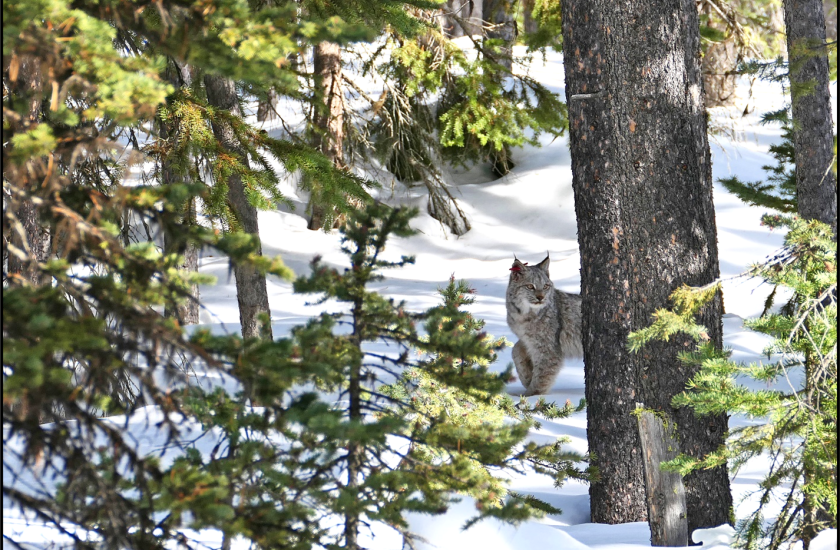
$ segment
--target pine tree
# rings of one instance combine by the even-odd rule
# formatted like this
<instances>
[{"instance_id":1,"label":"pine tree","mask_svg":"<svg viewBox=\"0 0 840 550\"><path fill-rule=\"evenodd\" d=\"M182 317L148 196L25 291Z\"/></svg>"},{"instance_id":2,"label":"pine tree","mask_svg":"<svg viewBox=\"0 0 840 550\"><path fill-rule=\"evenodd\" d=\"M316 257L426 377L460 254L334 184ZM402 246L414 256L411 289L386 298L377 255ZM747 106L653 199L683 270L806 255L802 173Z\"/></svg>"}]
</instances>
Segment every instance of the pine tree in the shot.
<instances>
[{"instance_id":1,"label":"pine tree","mask_svg":"<svg viewBox=\"0 0 840 550\"><path fill-rule=\"evenodd\" d=\"M4 2L4 50L10 57L4 96L4 236L9 254L22 265L20 272L3 271L3 409L5 466L45 482L34 489L4 475L4 497L37 520L56 527L78 547L143 548L191 544L188 529L212 528L223 532L223 547L239 536L263 548L305 548L337 542L323 521L338 517L346 524L340 539L352 544L362 517L405 529L405 510L441 513L459 490L473 495L482 505L476 516L520 520L548 507L528 498L502 494L486 466L526 464L559 475L579 475L559 447L520 446L532 420L452 425L441 418L409 430L405 419L411 406L396 400L379 400L361 372L365 338L391 337L402 353L415 345L434 358L422 361L398 353L389 364L407 361L475 402L495 407L506 377L486 373L496 343L473 331L459 334L452 325L468 318L454 309L429 314L425 340L413 325L421 318L363 288L381 266L366 251L383 247L388 230L407 235L408 211L396 211L352 225L356 269L343 274L320 267L297 286L351 301L358 332L334 334L331 329L345 320L323 315L281 340L218 335L199 330L187 337L176 317L163 316L190 298L191 286L209 279L180 269L184 258L154 244L160 234L178 237L172 246L210 246L258 272L290 277L282 262L261 257L257 239L237 231L225 184L233 172L250 185L249 202L260 204L279 197L271 194L275 176L262 152L274 155L285 167L361 193L362 181L342 171L308 146L270 138L244 122L235 112L210 106L201 83L209 72L262 89L290 79L276 63L303 25L311 40L340 40L359 31L339 20L295 22L286 6L253 10L243 3L221 1L211 5L95 3ZM179 139L147 139L142 149L174 175L149 184L126 185L128 168L112 156L113 141L124 135L135 150L158 122ZM54 258L42 259L23 236L17 214L26 200L34 206L34 218L53 231ZM193 86L172 86L164 76L167 55L196 70ZM401 468L390 469L390 435L404 438L407 432L418 444ZM42 67L41 79L16 89L22 55L31 55ZM211 128L215 122L227 125L241 154L228 156ZM183 212L196 200L217 228L187 223ZM229 382L242 392L199 384L190 375L195 369ZM163 443L153 454L131 435L136 422L144 422L149 437ZM352 407L343 409L311 389L318 387L348 394ZM126 219L147 228L146 241L125 233ZM31 105L41 105L44 117L29 117ZM547 405L526 415L557 412ZM347 470L366 474L347 483Z\"/></svg>"},{"instance_id":2,"label":"pine tree","mask_svg":"<svg viewBox=\"0 0 840 550\"><path fill-rule=\"evenodd\" d=\"M559 484L568 475L584 478L571 462L580 458L563 452L559 444L544 446L528 444L521 451L513 452L532 426L535 411L553 417L572 413L570 404L563 410L543 404L517 413L509 398L500 394L510 373L492 375L486 369L503 343L487 338L476 321L459 307L468 303L469 286L451 281L443 291L444 304L419 316L406 311L404 303L396 303L366 289L369 283L383 279L379 271L413 262L408 256L395 262L382 259L389 234L406 237L413 233L407 222L416 212L374 204L352 215L343 231L343 250L352 263L343 273L322 265L318 257L311 263L312 275L295 281L295 292L320 294L319 303L332 298L351 307L349 314L323 315L293 332L299 344L300 361L306 370L318 372L318 386L335 393L341 424L331 427L328 439L335 449L345 449L333 462L338 497L330 510L343 517L343 545L355 549L361 521L381 520L409 536L403 513L409 510L441 514L457 493L469 494L476 499L477 514L473 521L490 516L517 522L539 512L557 510L537 500L506 492L497 469L517 468L529 463L539 471L553 474ZM398 449L386 444L388 435L408 444ZM376 342L392 352L365 351ZM421 336L415 324L422 319L426 336ZM425 353L419 360L411 359L415 349ZM384 458L386 449L396 457L391 463ZM396 382L383 388L382 381L396 377ZM516 421L505 420L508 412Z\"/></svg>"},{"instance_id":3,"label":"pine tree","mask_svg":"<svg viewBox=\"0 0 840 550\"><path fill-rule=\"evenodd\" d=\"M792 213L797 211L798 207L796 191L794 148L792 140L792 128L788 108L779 111L763 114L761 124L781 123L783 131L781 143L771 145L769 151L776 161L775 165L766 165L761 168L768 173L767 181L744 182L736 176L720 179L719 182L730 192L749 205L766 207L781 213Z\"/></svg>"},{"instance_id":4,"label":"pine tree","mask_svg":"<svg viewBox=\"0 0 840 550\"><path fill-rule=\"evenodd\" d=\"M589 451L601 476L590 485L592 522L615 523L645 520L647 515L640 443L634 412L638 402L676 424L683 452L700 457L719 446L726 431L726 416L720 415L698 421L689 410L672 407L671 397L682 391L694 370L675 361L683 342L662 343L640 355L631 355L624 346L627 333L647 325L649 315L665 304L670 291L684 283L699 285L715 280L719 272L712 193L711 166L699 63L700 42L698 17L694 3L667 0L616 4L608 1L562 2L563 41L574 194L581 258L581 284ZM731 497L725 464L719 468L694 472L685 482L689 535L696 528L718 526L728 521ZM718 296L702 314L714 345L722 346L721 301ZM657 60L679 58L678 71L664 70ZM665 37L659 30L670 29Z\"/></svg>"},{"instance_id":5,"label":"pine tree","mask_svg":"<svg viewBox=\"0 0 840 550\"><path fill-rule=\"evenodd\" d=\"M438 24L439 12L416 10L416 18L425 23L422 32L407 33L401 27L392 27L388 36L388 48L379 48L375 59L365 60L365 66L386 81L380 98L364 95L370 104L370 116L357 136L348 135L354 151L364 158L372 157L380 161L406 186L423 185L428 191L428 212L457 235L465 234L471 227L446 182L441 165L464 166L485 163L502 175L511 167L511 148L527 144L538 146L541 134L562 135L567 127L565 106L556 95L534 80L511 69L513 62L528 63L533 52L550 47L558 48L559 8L546 1L538 11L539 33L525 38L531 52L522 59L513 59L510 49L513 38L507 31L504 39L485 38L483 34L469 37L474 53L454 42ZM498 6L503 27L509 31L513 23L505 10L516 5L505 2ZM470 24L464 18L448 13L461 26Z\"/></svg>"},{"instance_id":6,"label":"pine tree","mask_svg":"<svg viewBox=\"0 0 840 550\"><path fill-rule=\"evenodd\" d=\"M679 334L689 335L697 345L694 350L680 353L680 361L700 368L686 386L686 391L673 398L674 407L689 407L699 415L740 414L766 421L731 430L725 445L702 457L682 455L668 465L683 474L728 463L736 470L750 459L768 452L771 468L759 486L759 506L738 523L739 545L751 549L779 549L801 539L805 548L820 530L837 527L837 359L836 246L830 226L794 216L766 215L763 220L769 227L788 227L784 248L769 261L752 267L750 274L790 290L793 295L790 311L768 314L745 322L746 327L774 338L766 350L768 361L745 364L730 360L731 350L721 350L712 345L706 328L695 320L698 312L709 302L720 288L719 280L702 288L682 287L671 295L672 308L656 311L653 324L630 335L630 349L641 351L653 341L667 341ZM778 498L783 504L780 514L768 523L764 515L767 505ZM754 390L740 382L746 378L779 388ZM801 374L801 386L792 387L790 381Z\"/></svg>"},{"instance_id":7,"label":"pine tree","mask_svg":"<svg viewBox=\"0 0 840 550\"><path fill-rule=\"evenodd\" d=\"M237 264L234 268L242 334L244 338L263 336L269 339L273 336L270 323L260 322L259 317L270 315L265 274L260 273L251 266L244 264ZM248 183L241 174L231 170L226 170L221 185L227 188L228 203L235 220L241 230L259 242L259 229L256 209L249 198L256 191L247 187ZM221 76L206 75L204 81L208 103L212 107L222 110L231 117L243 117L235 84L232 79ZM224 153L242 164L245 171L250 169L248 155L239 143L232 124L219 116L212 124L213 131ZM258 254L262 253L258 244Z\"/></svg>"},{"instance_id":8,"label":"pine tree","mask_svg":"<svg viewBox=\"0 0 840 550\"><path fill-rule=\"evenodd\" d=\"M314 105L313 128L313 146L329 158L338 169L346 168L343 152L344 134L344 114L345 110L341 68L341 48L339 44L325 41L313 47L313 61L314 87L317 100ZM325 226L332 227L335 215L326 211L322 205L325 201L321 195L328 191L316 182L312 182L312 194L309 205L310 213L308 229L317 230Z\"/></svg>"},{"instance_id":9,"label":"pine tree","mask_svg":"<svg viewBox=\"0 0 840 550\"><path fill-rule=\"evenodd\" d=\"M827 92L831 69L826 54L833 46L825 42L824 34L825 24L821 14L816 14L813 7L786 6L787 24L792 35L788 36L789 60L785 61L781 57L771 62L752 61L743 65L741 70L758 78L789 85L791 103L781 110L763 114L762 124L780 123L783 129L782 143L771 145L770 152L776 160L775 165L762 167L769 174L766 182L744 182L736 177L721 179L720 183L747 203L767 207L781 213L797 212L802 216L833 224L836 217L836 197L833 191L836 178L836 136L832 137L830 106ZM820 170L814 167L818 164L824 167ZM796 162L797 152L801 166ZM799 203L804 196L805 204Z\"/></svg>"},{"instance_id":10,"label":"pine tree","mask_svg":"<svg viewBox=\"0 0 840 550\"><path fill-rule=\"evenodd\" d=\"M223 117L247 140L249 156L265 162L256 149L270 150L289 168L336 179L353 189L362 188L360 179L335 172L326 160L312 149L268 138L234 118L214 111L191 89L174 89L163 75L168 55L199 70L211 69L259 85L286 77L276 62L286 51L282 37L298 35L301 23L289 22L288 7L252 10L244 3L223 1L201 6L176 2L122 4L117 2L58 2L5 2L3 8L4 24L3 231L5 250L3 300L4 370L4 455L7 441L17 465L62 484L57 493L49 483L44 492L28 492L4 477L4 497L47 523L78 526L97 534L106 547L148 547L155 539L156 512L182 503L161 505L145 488L161 483L163 467L151 457L143 456L108 415L130 415L144 405L155 406L166 415L182 407L160 383L186 384L190 362L207 361L211 370L224 364L210 359L207 349L185 339L178 321L160 316L160 310L173 311L191 297L191 287L208 279L182 273L179 254L162 253L153 242L161 233L182 239L173 246L213 246L238 263L252 263L260 271L289 277L281 262L256 257L253 239L221 234L183 222L186 206L199 197L211 216L225 209L214 189L191 183L202 179L177 177L155 186L129 184L125 181L157 116L180 129L199 129L175 144L148 139L143 147L150 153L183 145L184 158L168 165L188 171L190 153L221 174L224 159L208 140L202 157L197 142L208 137L210 117ZM309 20L304 24L313 40L361 35L359 29L338 21ZM34 239L29 227L50 230L49 256ZM167 415L162 424L176 440L184 428ZM254 175L256 199L269 172ZM146 240L139 242L130 222L143 225ZM140 500L125 499L129 487L141 487ZM242 348L241 341L232 340L227 349ZM165 530L163 539L184 536ZM207 497L215 504L222 488ZM81 534L69 536L85 547Z\"/></svg>"},{"instance_id":11,"label":"pine tree","mask_svg":"<svg viewBox=\"0 0 840 550\"><path fill-rule=\"evenodd\" d=\"M163 186L178 183L188 183L192 181L190 165L194 160L190 154L158 156L160 164L156 172ZM198 272L199 251L197 245L170 232L163 232L163 254L177 254L184 257L182 268L192 272ZM187 299L175 308L171 308L165 312L166 315L175 316L182 325L198 324L199 320L199 285L192 285ZM170 60L166 72L167 79L176 90L183 87L188 88L192 85L192 69L187 65L180 65L176 60ZM159 138L163 141L169 140L167 150L177 150L178 140L189 139L181 133L178 126L159 120ZM197 221L196 200L193 198L185 202L182 223L188 225L195 225Z\"/></svg>"},{"instance_id":12,"label":"pine tree","mask_svg":"<svg viewBox=\"0 0 840 550\"><path fill-rule=\"evenodd\" d=\"M785 23L790 63L789 70L791 89L793 141L796 160L796 185L799 214L806 219L816 219L831 226L836 236L837 209L836 142L833 138L832 112L829 89L829 67L825 20L822 3L818 0L784 0Z\"/></svg>"}]
</instances>

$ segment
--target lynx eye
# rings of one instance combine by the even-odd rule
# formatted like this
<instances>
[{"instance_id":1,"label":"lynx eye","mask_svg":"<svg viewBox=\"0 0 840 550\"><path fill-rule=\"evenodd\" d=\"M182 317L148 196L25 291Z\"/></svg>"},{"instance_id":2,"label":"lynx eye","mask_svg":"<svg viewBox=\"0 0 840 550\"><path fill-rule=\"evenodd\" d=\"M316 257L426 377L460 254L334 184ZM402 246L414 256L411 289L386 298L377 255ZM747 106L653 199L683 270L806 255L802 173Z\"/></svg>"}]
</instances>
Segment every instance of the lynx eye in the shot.
<instances>
[{"instance_id":1,"label":"lynx eye","mask_svg":"<svg viewBox=\"0 0 840 550\"><path fill-rule=\"evenodd\" d=\"M543 288L543 289L547 289L551 286L549 284L545 284Z\"/></svg>"},{"instance_id":2,"label":"lynx eye","mask_svg":"<svg viewBox=\"0 0 840 550\"><path fill-rule=\"evenodd\" d=\"M534 290L535 288L536 287L532 284L527 284L526 287L527 288L530 290Z\"/></svg>"}]
</instances>

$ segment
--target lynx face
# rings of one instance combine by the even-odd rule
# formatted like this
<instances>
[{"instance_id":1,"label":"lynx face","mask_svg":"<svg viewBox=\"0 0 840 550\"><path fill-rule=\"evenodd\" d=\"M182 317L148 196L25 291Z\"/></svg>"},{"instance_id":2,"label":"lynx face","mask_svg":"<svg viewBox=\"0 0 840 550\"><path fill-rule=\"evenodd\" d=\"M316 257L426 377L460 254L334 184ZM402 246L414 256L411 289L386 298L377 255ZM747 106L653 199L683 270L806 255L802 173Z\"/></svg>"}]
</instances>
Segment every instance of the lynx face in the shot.
<instances>
[{"instance_id":1,"label":"lynx face","mask_svg":"<svg viewBox=\"0 0 840 550\"><path fill-rule=\"evenodd\" d=\"M513 291L513 299L521 305L534 309L543 308L553 295L554 289L548 270L548 257L536 266L528 266L515 259L511 272L509 284Z\"/></svg>"}]
</instances>

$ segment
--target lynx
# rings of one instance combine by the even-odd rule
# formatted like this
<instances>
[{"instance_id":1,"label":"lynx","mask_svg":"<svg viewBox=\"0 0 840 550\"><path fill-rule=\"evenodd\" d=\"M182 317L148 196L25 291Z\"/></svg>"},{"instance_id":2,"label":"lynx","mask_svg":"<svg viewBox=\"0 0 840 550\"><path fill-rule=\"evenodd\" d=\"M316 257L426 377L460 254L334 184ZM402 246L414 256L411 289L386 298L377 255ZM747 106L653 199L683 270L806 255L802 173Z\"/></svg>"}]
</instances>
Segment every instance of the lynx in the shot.
<instances>
[{"instance_id":1,"label":"lynx","mask_svg":"<svg viewBox=\"0 0 840 550\"><path fill-rule=\"evenodd\" d=\"M581 298L579 294L568 294L554 288L549 276L549 256L533 267L514 259L506 294L507 324L519 339L513 349L513 360L520 379L525 388L525 396L545 394L551 387L566 358L582 357Z\"/></svg>"}]
</instances>

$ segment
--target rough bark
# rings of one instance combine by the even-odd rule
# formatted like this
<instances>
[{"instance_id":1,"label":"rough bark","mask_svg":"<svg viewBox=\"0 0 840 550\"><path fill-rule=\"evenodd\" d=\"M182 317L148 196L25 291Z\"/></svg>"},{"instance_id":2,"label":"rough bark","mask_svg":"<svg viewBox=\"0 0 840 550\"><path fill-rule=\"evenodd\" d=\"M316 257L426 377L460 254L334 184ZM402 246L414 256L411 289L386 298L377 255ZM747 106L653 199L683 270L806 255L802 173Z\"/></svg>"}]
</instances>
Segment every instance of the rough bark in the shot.
<instances>
[{"instance_id":1,"label":"rough bark","mask_svg":"<svg viewBox=\"0 0 840 550\"><path fill-rule=\"evenodd\" d=\"M710 164L699 57L699 24L694 0L632 0L619 5L607 0L584 2L562 0L563 34L573 180L580 250L588 440L601 479L590 485L592 522L617 523L646 520L645 490L638 432L632 413L638 401L677 422L683 453L701 457L722 443L727 424L725 416L695 419L691 410L673 410L670 397L683 390L694 369L679 362L675 355L689 344L681 338L649 346L639 354L631 354L625 345L628 333L651 324L654 309L668 306L667 296L680 284L703 285L717 278L719 271ZM689 530L728 523L731 501L727 470L723 467L685 477ZM722 345L721 302L719 296L700 318L715 345Z\"/></svg>"},{"instance_id":2,"label":"rough bark","mask_svg":"<svg viewBox=\"0 0 840 550\"><path fill-rule=\"evenodd\" d=\"M829 87L829 67L826 46L826 13L828 8L821 0L784 0L784 9L792 103L793 134L798 212L804 218L817 220L831 225L836 240L837 230L837 175L829 167L834 163L832 115ZM824 505L809 496L804 501L804 518L803 547L807 550L818 531L830 518ZM806 384L811 387L815 385L812 361L806 361ZM806 482L810 482L814 475L812 468L806 464L804 475ZM832 21L834 38L836 41L836 21ZM806 395L816 395L813 391Z\"/></svg>"},{"instance_id":3,"label":"rough bark","mask_svg":"<svg viewBox=\"0 0 840 550\"><path fill-rule=\"evenodd\" d=\"M677 473L662 471L661 462L672 460L678 456L679 442L674 424L666 424L657 414L645 410L637 404L637 418L644 465L648 516L651 533L651 546L671 546L680 547L688 545L688 537L685 492L681 476Z\"/></svg>"},{"instance_id":4,"label":"rough bark","mask_svg":"<svg viewBox=\"0 0 840 550\"><path fill-rule=\"evenodd\" d=\"M313 145L333 162L336 167L341 168L345 166L343 158L344 124L344 100L341 82L341 53L339 44L324 41L314 47L314 71L316 92L322 100L322 105L316 105L313 123L315 130L313 138ZM318 197L317 183L315 183L310 201L310 218L308 224L309 230L318 230L322 228L326 217L326 212Z\"/></svg>"},{"instance_id":5,"label":"rough bark","mask_svg":"<svg viewBox=\"0 0 840 550\"><path fill-rule=\"evenodd\" d=\"M262 336L272 339L272 333L270 325L265 326L262 331L257 316L262 313L270 314L265 275L258 272L252 265L236 264L234 268L242 334L245 338ZM259 237L257 210L248 200L242 180L237 174L228 177L228 201L243 231ZM237 96L234 82L228 78L208 75L204 77L208 101L214 107L225 109L238 116L242 116ZM238 142L231 126L227 124L214 122L212 126L215 137L227 151L238 157L247 165L248 161L246 153ZM262 255L261 244L257 252Z\"/></svg>"},{"instance_id":6,"label":"rough bark","mask_svg":"<svg viewBox=\"0 0 840 550\"><path fill-rule=\"evenodd\" d=\"M792 99L793 138L795 154L798 211L803 218L819 220L830 225L836 238L837 224L837 177L830 167L834 161L832 115L829 88L829 69L826 47L826 29L823 3L819 0L784 0L784 12L790 68Z\"/></svg>"},{"instance_id":7,"label":"rough bark","mask_svg":"<svg viewBox=\"0 0 840 550\"><path fill-rule=\"evenodd\" d=\"M4 208L12 208L18 225L8 227L4 226L4 238L17 248L28 252L27 256L32 260L43 262L50 258L51 236L49 228L41 222L38 210L33 202L27 198L8 200L4 197ZM26 56L18 59L17 77L12 84L12 92L28 98L28 122L35 125L41 118L41 88L43 84L40 64L39 60ZM42 276L28 261L23 261L13 254L8 254L5 275L20 274L33 285L46 284L50 278ZM36 181L30 179L30 185L39 185ZM29 191L33 194L37 191L33 188ZM4 242L4 252L6 247Z\"/></svg>"},{"instance_id":8,"label":"rough bark","mask_svg":"<svg viewBox=\"0 0 840 550\"><path fill-rule=\"evenodd\" d=\"M49 228L44 226L39 218L39 213L33 202L27 198L15 202L16 209L15 216L20 225L18 228L13 228L10 235L11 244L21 250L28 250L28 261L21 261L16 255L8 254L7 275L17 274L23 276L30 284L38 286L49 282L49 277L46 277L32 265L30 261L44 262L49 260L51 241Z\"/></svg>"}]
</instances>

